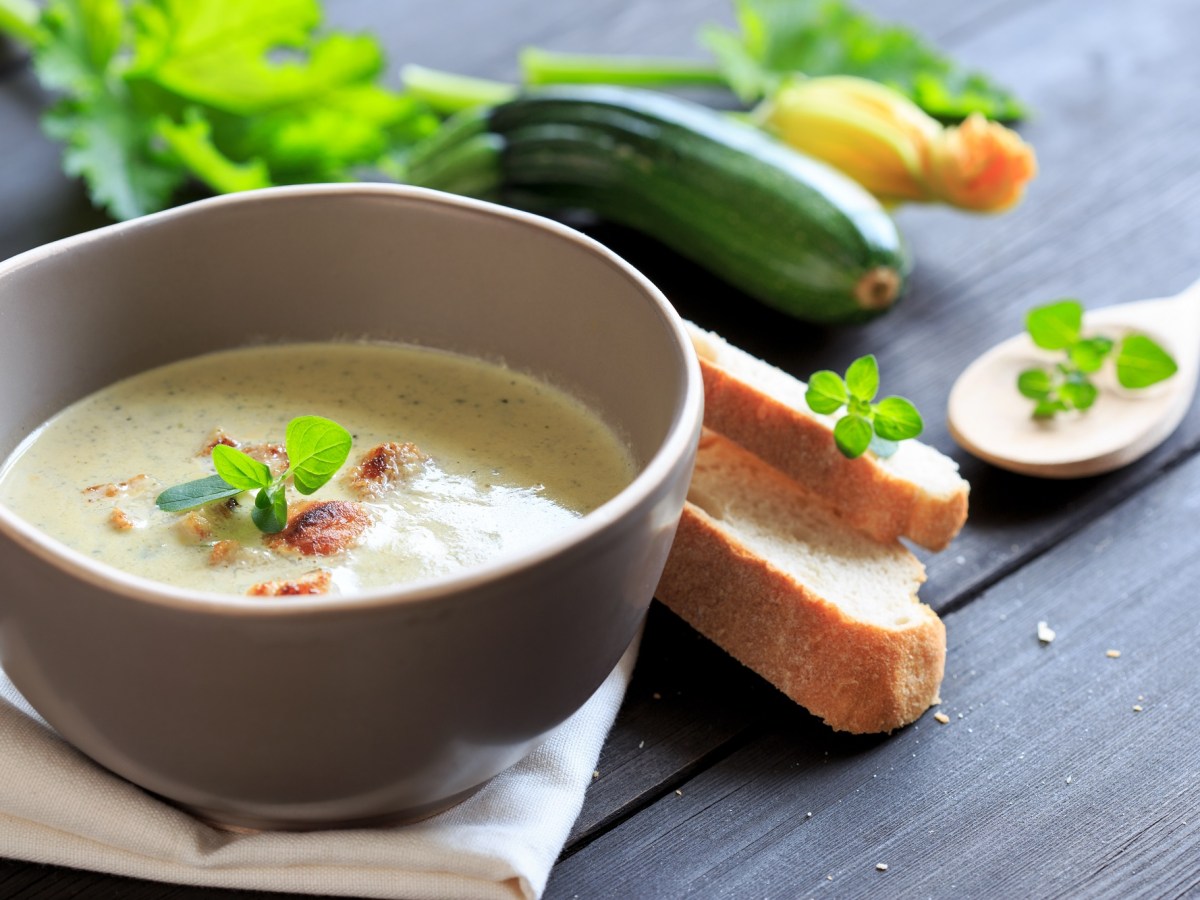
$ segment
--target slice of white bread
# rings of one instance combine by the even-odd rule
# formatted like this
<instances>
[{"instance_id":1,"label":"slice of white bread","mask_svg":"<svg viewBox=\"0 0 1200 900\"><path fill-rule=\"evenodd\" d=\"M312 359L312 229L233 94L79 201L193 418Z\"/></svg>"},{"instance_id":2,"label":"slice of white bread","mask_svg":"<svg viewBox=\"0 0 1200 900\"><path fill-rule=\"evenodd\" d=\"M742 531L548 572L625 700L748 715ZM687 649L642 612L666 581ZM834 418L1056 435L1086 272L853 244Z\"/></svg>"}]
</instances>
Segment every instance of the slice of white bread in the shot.
<instances>
[{"instance_id":1,"label":"slice of white bread","mask_svg":"<svg viewBox=\"0 0 1200 900\"><path fill-rule=\"evenodd\" d=\"M705 394L705 425L737 442L817 494L853 526L885 543L903 536L932 551L943 550L958 533L966 519L969 485L959 474L956 462L933 448L914 440L902 441L895 455L883 460L870 454L848 461L837 449L832 436L835 418L810 412L805 401L805 383L725 341L722 337L689 323L688 327L701 364Z\"/></svg>"},{"instance_id":2,"label":"slice of white bread","mask_svg":"<svg viewBox=\"0 0 1200 900\"><path fill-rule=\"evenodd\" d=\"M914 721L936 700L944 669L946 646L944 625L933 610L915 596L925 577L923 565L897 541L878 542L847 525L794 481L726 438L706 430L701 441L689 496L656 596L688 623L835 729L856 733L887 732Z\"/></svg>"}]
</instances>

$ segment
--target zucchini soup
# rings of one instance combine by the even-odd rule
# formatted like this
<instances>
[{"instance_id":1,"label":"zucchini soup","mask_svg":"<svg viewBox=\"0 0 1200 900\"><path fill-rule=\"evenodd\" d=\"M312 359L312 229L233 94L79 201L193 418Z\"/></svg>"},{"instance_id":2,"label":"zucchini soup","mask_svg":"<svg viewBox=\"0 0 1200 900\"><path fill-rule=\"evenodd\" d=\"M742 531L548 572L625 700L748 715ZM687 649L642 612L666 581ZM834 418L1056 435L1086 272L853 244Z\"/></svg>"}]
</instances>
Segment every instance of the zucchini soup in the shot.
<instances>
[{"instance_id":1,"label":"zucchini soup","mask_svg":"<svg viewBox=\"0 0 1200 900\"><path fill-rule=\"evenodd\" d=\"M190 589L256 595L339 593L437 577L542 543L622 490L635 475L632 455L616 434L593 412L559 388L499 365L439 350L391 344L328 343L259 346L220 352L173 363L120 381L69 406L31 434L0 468L0 502L65 545L135 575ZM155 501L169 487L213 475L213 449L220 445L235 447L280 477L289 467L284 437L289 421L310 414L331 419L349 431L353 441L347 461L326 484L307 498L288 483L286 528L266 535L254 523L255 493L249 491L182 512L163 511Z\"/></svg>"}]
</instances>

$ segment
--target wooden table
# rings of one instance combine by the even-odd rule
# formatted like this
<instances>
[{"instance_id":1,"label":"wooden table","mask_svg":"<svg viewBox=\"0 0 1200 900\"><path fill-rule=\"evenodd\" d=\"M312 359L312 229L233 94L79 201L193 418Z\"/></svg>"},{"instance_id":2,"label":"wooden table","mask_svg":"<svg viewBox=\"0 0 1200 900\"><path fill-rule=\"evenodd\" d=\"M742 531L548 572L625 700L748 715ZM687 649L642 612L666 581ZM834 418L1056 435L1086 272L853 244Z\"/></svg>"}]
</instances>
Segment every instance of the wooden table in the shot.
<instances>
[{"instance_id":1,"label":"wooden table","mask_svg":"<svg viewBox=\"0 0 1200 900\"><path fill-rule=\"evenodd\" d=\"M910 397L927 413L927 440L959 459L972 487L971 522L949 551L926 559L930 576L922 596L944 616L950 637L941 725L930 716L888 738L834 734L656 604L651 613L638 670L577 826L550 880L547 897L1070 896L1200 896L1200 630L1196 587L1200 582L1200 416L1193 411L1166 445L1124 472L1057 484L1006 474L964 456L947 436L943 413L950 381L987 345L1021 329L1023 310L1045 300L1076 295L1092 306L1176 292L1200 274L1200 6L1191 0L869 0L867 9L917 28L960 58L1009 84L1035 111L1021 131L1038 150L1041 173L1019 210L997 218L910 207L898 213L918 264L904 305L867 327L834 331L797 324L760 307L648 240L605 225L591 232L644 270L686 315L801 376L874 351L890 390ZM571 50L698 54L692 34L700 22L731 20L724 0L596 0L550 4L531 0L376 3L330 2L333 24L374 30L393 58L493 77L513 77L516 48L529 43ZM59 149L40 135L34 120L45 99L26 70L10 67L0 89L0 258L104 222L59 170ZM9 861L0 865L0 896L231 898L269 895L167 886ZM1035 637L1039 619L1059 633L1050 646Z\"/></svg>"}]
</instances>

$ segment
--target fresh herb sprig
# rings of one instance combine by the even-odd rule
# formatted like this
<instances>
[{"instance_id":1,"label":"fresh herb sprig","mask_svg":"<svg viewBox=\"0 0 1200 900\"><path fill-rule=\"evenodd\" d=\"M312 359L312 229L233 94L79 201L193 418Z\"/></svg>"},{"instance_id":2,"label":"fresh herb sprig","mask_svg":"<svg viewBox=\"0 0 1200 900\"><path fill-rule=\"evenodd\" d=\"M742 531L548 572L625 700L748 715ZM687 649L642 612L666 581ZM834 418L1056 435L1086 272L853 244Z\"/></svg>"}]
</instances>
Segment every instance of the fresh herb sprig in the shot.
<instances>
[{"instance_id":1,"label":"fresh herb sprig","mask_svg":"<svg viewBox=\"0 0 1200 900\"><path fill-rule=\"evenodd\" d=\"M877 360L872 354L852 361L843 378L830 370L819 371L810 376L805 400L813 412L831 415L846 406L848 412L835 423L834 438L838 449L849 459L857 458L869 449L882 458L895 453L900 441L918 436L923 431L923 421L916 407L904 397L892 396L873 402L879 390L879 374Z\"/></svg>"},{"instance_id":2,"label":"fresh herb sprig","mask_svg":"<svg viewBox=\"0 0 1200 900\"><path fill-rule=\"evenodd\" d=\"M222 193L293 183L352 180L362 171L386 168L404 149L438 129L437 120L421 102L387 88L383 82L387 70L381 46L374 37L322 29L320 0L52 0L36 5L20 0L0 0L0 33L29 46L40 82L60 97L43 119L45 131L65 145L64 169L86 181L93 202L121 220L163 209L179 198L190 180Z\"/></svg>"},{"instance_id":3,"label":"fresh herb sprig","mask_svg":"<svg viewBox=\"0 0 1200 900\"><path fill-rule=\"evenodd\" d=\"M286 483L290 477L300 494L310 495L327 483L346 461L352 442L350 433L336 423L320 416L302 416L290 421L286 430L285 445L289 462L288 469L275 477L267 465L230 446L219 444L212 449L212 458L217 474L169 488L157 497L156 502L159 508L169 512L180 512L231 497L248 490L258 490L251 516L260 531L270 534L282 531L287 525Z\"/></svg>"},{"instance_id":4,"label":"fresh herb sprig","mask_svg":"<svg viewBox=\"0 0 1200 900\"><path fill-rule=\"evenodd\" d=\"M1027 109L1008 91L983 74L965 69L910 29L877 20L844 0L733 0L737 29L708 25L699 32L700 42L715 56L714 65L679 59L627 58L528 49L520 57L525 84L598 83L658 87L727 85L742 101L752 104L774 93L785 80L798 76L853 75L878 81L902 92L933 117L957 121L977 112L996 120L1011 121L1023 118Z\"/></svg>"},{"instance_id":5,"label":"fresh herb sprig","mask_svg":"<svg viewBox=\"0 0 1200 900\"><path fill-rule=\"evenodd\" d=\"M1051 367L1034 367L1020 372L1017 381L1017 390L1035 404L1032 414L1035 419L1050 419L1062 412L1087 410L1097 401L1099 390L1090 377L1100 371L1116 349L1115 370L1118 383L1128 389L1145 388L1171 377L1178 369L1177 363L1165 349L1144 334L1130 334L1117 342L1103 335L1085 336L1083 330L1083 304L1074 299L1065 299L1030 310L1026 318L1026 328L1034 344L1045 350L1065 352L1065 358Z\"/></svg>"}]
</instances>

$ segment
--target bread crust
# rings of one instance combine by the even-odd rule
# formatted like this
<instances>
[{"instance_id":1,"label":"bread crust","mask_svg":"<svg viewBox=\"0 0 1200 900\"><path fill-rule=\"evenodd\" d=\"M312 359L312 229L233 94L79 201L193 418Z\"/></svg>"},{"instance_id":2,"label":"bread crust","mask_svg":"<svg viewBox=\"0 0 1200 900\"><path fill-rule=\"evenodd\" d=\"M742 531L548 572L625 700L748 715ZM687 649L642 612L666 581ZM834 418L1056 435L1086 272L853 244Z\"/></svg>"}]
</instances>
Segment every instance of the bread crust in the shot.
<instances>
[{"instance_id":1,"label":"bread crust","mask_svg":"<svg viewBox=\"0 0 1200 900\"><path fill-rule=\"evenodd\" d=\"M835 729L855 733L888 732L914 721L936 701L945 666L946 630L936 613L916 597L926 573L921 562L897 541L881 542L863 535L817 503L807 489L724 436L705 429L701 437L689 496L655 596L699 631Z\"/></svg>"},{"instance_id":2,"label":"bread crust","mask_svg":"<svg viewBox=\"0 0 1200 900\"><path fill-rule=\"evenodd\" d=\"M726 436L800 483L804 484L849 524L883 543L905 537L934 552L944 549L960 531L967 517L969 485L960 477L954 491L946 494L933 493L911 481L898 477L869 454L849 461L836 448L828 422L774 398L761 387L727 370L718 362L722 347L716 346L715 355L699 352L705 395L704 426ZM722 339L692 326L698 345L711 342L727 346Z\"/></svg>"},{"instance_id":3,"label":"bread crust","mask_svg":"<svg viewBox=\"0 0 1200 900\"><path fill-rule=\"evenodd\" d=\"M944 672L946 641L944 625L931 608L914 600L910 626L889 629L855 619L749 549L700 508L688 502L655 596L700 632L836 730L857 733L890 732L919 718L937 699Z\"/></svg>"}]
</instances>

